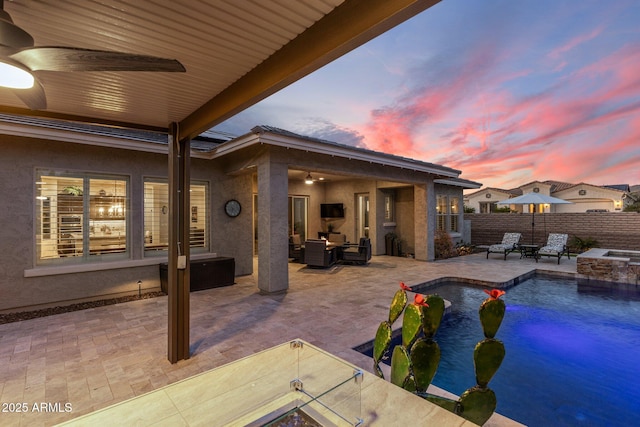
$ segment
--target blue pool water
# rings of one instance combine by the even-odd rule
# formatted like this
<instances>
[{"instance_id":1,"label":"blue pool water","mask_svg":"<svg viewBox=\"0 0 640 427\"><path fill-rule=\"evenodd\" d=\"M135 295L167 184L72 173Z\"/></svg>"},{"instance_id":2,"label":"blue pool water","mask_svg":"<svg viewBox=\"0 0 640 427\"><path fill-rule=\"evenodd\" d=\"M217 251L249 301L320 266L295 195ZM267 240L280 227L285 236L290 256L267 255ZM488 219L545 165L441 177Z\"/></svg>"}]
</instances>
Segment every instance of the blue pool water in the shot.
<instances>
[{"instance_id":1,"label":"blue pool water","mask_svg":"<svg viewBox=\"0 0 640 427\"><path fill-rule=\"evenodd\" d=\"M506 350L505 360L489 385L496 392L498 403L497 412L530 426L627 426L640 424L640 287L620 285L587 286L570 279L548 278L537 276L509 289L502 298L507 306L507 313L496 338L504 342ZM487 295L479 287L451 284L431 289L422 293L437 293L452 302L452 312L443 322L436 336L442 352L442 359L433 384L457 394L476 384L472 358L475 344L483 338L477 310Z\"/></svg>"}]
</instances>

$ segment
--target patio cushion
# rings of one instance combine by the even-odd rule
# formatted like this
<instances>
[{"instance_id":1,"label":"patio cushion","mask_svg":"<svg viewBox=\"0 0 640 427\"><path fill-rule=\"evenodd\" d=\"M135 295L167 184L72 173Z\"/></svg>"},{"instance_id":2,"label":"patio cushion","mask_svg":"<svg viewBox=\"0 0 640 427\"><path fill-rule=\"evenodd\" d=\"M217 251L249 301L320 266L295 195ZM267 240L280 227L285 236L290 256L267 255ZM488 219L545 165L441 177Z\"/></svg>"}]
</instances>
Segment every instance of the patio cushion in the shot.
<instances>
[{"instance_id":1,"label":"patio cushion","mask_svg":"<svg viewBox=\"0 0 640 427\"><path fill-rule=\"evenodd\" d=\"M568 234L550 233L547 242L547 244L538 250L538 256L554 256L558 257L558 263L559 265L562 255L566 253L568 258L570 258L568 249L566 245L568 238Z\"/></svg>"},{"instance_id":2,"label":"patio cushion","mask_svg":"<svg viewBox=\"0 0 640 427\"><path fill-rule=\"evenodd\" d=\"M517 249L517 246L521 237L521 233L505 233L501 243L492 245L487 249L487 259L490 252L491 253L499 253L504 254L505 260L508 253L509 253Z\"/></svg>"},{"instance_id":3,"label":"patio cushion","mask_svg":"<svg viewBox=\"0 0 640 427\"><path fill-rule=\"evenodd\" d=\"M502 242L498 244L491 245L489 248L489 252L503 252L508 249L514 249L519 242L521 235L520 233L505 233Z\"/></svg>"}]
</instances>

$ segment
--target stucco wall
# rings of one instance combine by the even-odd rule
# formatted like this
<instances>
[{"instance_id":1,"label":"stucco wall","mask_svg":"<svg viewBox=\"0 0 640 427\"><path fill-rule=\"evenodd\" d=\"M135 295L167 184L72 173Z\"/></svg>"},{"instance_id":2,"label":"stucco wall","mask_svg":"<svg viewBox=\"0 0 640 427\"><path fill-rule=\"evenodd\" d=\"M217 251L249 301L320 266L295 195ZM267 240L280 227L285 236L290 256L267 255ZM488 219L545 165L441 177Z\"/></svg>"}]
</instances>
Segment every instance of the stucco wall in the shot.
<instances>
[{"instance_id":1,"label":"stucco wall","mask_svg":"<svg viewBox=\"0 0 640 427\"><path fill-rule=\"evenodd\" d=\"M415 253L415 229L414 206L414 191L413 187L402 188L396 189L395 202L396 202L395 211L396 225L395 230L388 229L397 235L401 242L401 250L405 253Z\"/></svg>"},{"instance_id":2,"label":"stucco wall","mask_svg":"<svg viewBox=\"0 0 640 427\"><path fill-rule=\"evenodd\" d=\"M79 273L26 277L24 272L33 272L35 265L34 215L35 211L35 168L46 168L96 173L121 174L130 176L130 229L131 255L133 260L143 260L142 244L144 240L142 222L143 177L168 177L168 161L166 155L84 145L0 135L0 152L2 152L3 166L0 170L0 178L4 184L0 188L0 250L4 255L0 261L0 310L16 309L44 304L51 305L138 291L138 280L143 282L143 290L159 290L159 263L167 261L165 257L154 258L151 265ZM252 270L251 243L251 185L249 176L230 177L218 172L212 161L192 159L192 179L208 181L210 186L212 217L210 230L211 252L236 258L236 275L249 274ZM230 219L223 212L222 206L228 198L238 198L248 210L238 218Z\"/></svg>"}]
</instances>

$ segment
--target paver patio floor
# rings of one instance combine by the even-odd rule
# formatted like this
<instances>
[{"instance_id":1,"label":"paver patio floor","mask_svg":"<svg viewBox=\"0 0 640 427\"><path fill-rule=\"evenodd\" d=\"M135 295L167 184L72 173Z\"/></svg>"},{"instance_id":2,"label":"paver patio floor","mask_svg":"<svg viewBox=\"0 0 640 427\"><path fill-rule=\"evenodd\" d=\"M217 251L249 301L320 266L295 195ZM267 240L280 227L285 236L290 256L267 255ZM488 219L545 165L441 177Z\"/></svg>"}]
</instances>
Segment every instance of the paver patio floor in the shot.
<instances>
[{"instance_id":1,"label":"paver patio floor","mask_svg":"<svg viewBox=\"0 0 640 427\"><path fill-rule=\"evenodd\" d=\"M395 257L375 256L368 266L342 266L328 271L307 269L301 264L289 264L289 290L285 295L259 295L255 275L238 277L235 285L191 293L191 359L174 364L167 361L167 296L0 325L0 392L2 404L27 403L28 411L23 414L0 412L0 425L52 425L133 397L296 338L300 338L371 372L371 359L351 349L373 338L379 323L387 316L389 303L400 281L413 285L444 277L454 277L503 283L536 270L572 275L576 270L575 258L562 260L559 266L554 259L543 259L536 263L531 259L520 259L514 253L505 261L497 255L485 259L484 253L430 263ZM32 406L41 402L60 404L54 412L35 412Z\"/></svg>"}]
</instances>

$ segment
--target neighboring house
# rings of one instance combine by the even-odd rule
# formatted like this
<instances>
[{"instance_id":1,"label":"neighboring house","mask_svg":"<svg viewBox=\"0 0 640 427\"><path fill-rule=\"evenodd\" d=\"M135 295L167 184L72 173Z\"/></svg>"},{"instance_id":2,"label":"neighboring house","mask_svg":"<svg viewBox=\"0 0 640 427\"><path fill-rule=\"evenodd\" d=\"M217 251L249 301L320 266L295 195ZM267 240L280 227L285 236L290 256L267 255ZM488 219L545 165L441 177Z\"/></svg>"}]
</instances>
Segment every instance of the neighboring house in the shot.
<instances>
[{"instance_id":1,"label":"neighboring house","mask_svg":"<svg viewBox=\"0 0 640 427\"><path fill-rule=\"evenodd\" d=\"M555 181L534 181L513 189L507 190L492 188L487 188L465 195L465 206L474 208L476 213L488 213L494 210L497 202L531 192L537 192L571 202L570 204L546 205L536 206L536 213L551 212L561 213L566 212L620 212L629 204L633 203L629 185L598 186L585 183L574 184ZM518 212L530 212L530 206L512 205L511 210Z\"/></svg>"},{"instance_id":2,"label":"neighboring house","mask_svg":"<svg viewBox=\"0 0 640 427\"><path fill-rule=\"evenodd\" d=\"M297 135L280 129L260 125L245 135L232 139L209 133L191 142L190 179L190 259L206 258L214 255L235 257L236 275L253 274L254 256L258 257L258 288L263 293L284 292L288 287L288 238L294 231L314 239L331 224L334 232L345 233L347 241L356 242L362 236L370 237L374 255L385 254L385 234L393 232L403 241L403 249L419 260L431 261L435 258L433 240L436 228L446 229L457 241L468 235L463 219L463 189L478 189L481 184L460 179L458 170L434 164ZM3 153L1 222L0 247L5 255L0 262L0 310L21 310L126 294L134 292L159 289L159 265L167 260L169 213L167 135L0 115L0 149ZM344 216L332 219L321 219L321 204L342 204ZM236 215L224 209L231 200L237 202ZM313 185L303 182L310 175Z\"/></svg>"},{"instance_id":3,"label":"neighboring house","mask_svg":"<svg viewBox=\"0 0 640 427\"><path fill-rule=\"evenodd\" d=\"M497 202L508 199L517 194L508 190L499 189L497 188L488 187L464 196L464 205L468 208L472 208L475 213L490 213L501 206L497 206Z\"/></svg>"}]
</instances>

